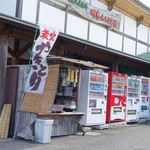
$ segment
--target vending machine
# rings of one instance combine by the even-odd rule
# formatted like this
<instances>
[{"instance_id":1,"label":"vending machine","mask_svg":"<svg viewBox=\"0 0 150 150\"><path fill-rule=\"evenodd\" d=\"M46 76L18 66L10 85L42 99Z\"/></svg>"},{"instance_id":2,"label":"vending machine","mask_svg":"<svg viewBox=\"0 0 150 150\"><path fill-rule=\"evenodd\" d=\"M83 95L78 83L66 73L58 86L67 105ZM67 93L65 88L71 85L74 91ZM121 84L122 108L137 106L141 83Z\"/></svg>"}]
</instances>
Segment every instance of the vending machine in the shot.
<instances>
[{"instance_id":1,"label":"vending machine","mask_svg":"<svg viewBox=\"0 0 150 150\"><path fill-rule=\"evenodd\" d=\"M140 76L141 81L140 92L140 105L138 119L148 119L149 117L149 106L150 102L149 104L150 99L149 95L150 87L150 78L142 76Z\"/></svg>"},{"instance_id":2,"label":"vending machine","mask_svg":"<svg viewBox=\"0 0 150 150\"><path fill-rule=\"evenodd\" d=\"M140 79L136 76L131 75L133 76L129 77L128 76L127 87L127 96L126 111L126 121L129 122L136 122L138 121L138 117L140 104Z\"/></svg>"},{"instance_id":3,"label":"vending machine","mask_svg":"<svg viewBox=\"0 0 150 150\"><path fill-rule=\"evenodd\" d=\"M96 125L105 124L106 120L106 105L107 101L106 99L107 95L106 91L107 87L105 85L107 81L107 75L106 77L102 70L81 70L80 89L78 104L78 111L84 112L85 114L80 121L80 124L85 126L89 126Z\"/></svg>"},{"instance_id":4,"label":"vending machine","mask_svg":"<svg viewBox=\"0 0 150 150\"><path fill-rule=\"evenodd\" d=\"M104 91L104 95L106 102L107 100L107 96L109 83L108 85L108 73L104 73L105 77L105 81L103 82L105 82L104 86L105 84ZM107 106L107 105L106 104L106 106Z\"/></svg>"},{"instance_id":5,"label":"vending machine","mask_svg":"<svg viewBox=\"0 0 150 150\"><path fill-rule=\"evenodd\" d=\"M115 72L109 72L108 75L108 85L109 83L108 90L107 106L106 121L107 122L116 122L125 121L126 111L126 102L127 86L127 76L128 75Z\"/></svg>"}]
</instances>

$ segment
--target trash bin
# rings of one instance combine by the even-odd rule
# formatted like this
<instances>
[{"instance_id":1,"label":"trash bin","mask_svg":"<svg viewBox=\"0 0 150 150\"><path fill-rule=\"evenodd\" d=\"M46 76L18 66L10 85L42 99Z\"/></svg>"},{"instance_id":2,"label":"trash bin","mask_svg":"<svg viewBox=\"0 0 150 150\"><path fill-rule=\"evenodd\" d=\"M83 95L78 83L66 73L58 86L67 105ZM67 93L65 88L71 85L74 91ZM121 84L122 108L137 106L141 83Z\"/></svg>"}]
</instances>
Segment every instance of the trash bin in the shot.
<instances>
[{"instance_id":1,"label":"trash bin","mask_svg":"<svg viewBox=\"0 0 150 150\"><path fill-rule=\"evenodd\" d=\"M48 119L44 118L39 118L41 119L37 119L35 122L35 141L41 143L49 143L51 140L51 132L52 128L53 120Z\"/></svg>"}]
</instances>

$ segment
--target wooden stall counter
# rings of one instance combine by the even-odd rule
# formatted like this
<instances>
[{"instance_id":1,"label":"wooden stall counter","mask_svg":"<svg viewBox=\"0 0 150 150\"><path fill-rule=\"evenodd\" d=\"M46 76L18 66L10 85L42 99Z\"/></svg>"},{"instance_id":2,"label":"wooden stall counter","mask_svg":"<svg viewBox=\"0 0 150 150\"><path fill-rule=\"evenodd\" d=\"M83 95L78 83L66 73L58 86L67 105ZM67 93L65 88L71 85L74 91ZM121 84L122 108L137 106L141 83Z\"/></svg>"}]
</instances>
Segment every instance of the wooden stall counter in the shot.
<instances>
[{"instance_id":1,"label":"wooden stall counter","mask_svg":"<svg viewBox=\"0 0 150 150\"><path fill-rule=\"evenodd\" d=\"M79 112L62 112L60 113L41 113L37 114L38 118L48 118L53 120L54 121L52 127L52 131L51 136L53 137L57 136L72 135L77 134L77 129L79 121L84 114L85 113Z\"/></svg>"}]
</instances>

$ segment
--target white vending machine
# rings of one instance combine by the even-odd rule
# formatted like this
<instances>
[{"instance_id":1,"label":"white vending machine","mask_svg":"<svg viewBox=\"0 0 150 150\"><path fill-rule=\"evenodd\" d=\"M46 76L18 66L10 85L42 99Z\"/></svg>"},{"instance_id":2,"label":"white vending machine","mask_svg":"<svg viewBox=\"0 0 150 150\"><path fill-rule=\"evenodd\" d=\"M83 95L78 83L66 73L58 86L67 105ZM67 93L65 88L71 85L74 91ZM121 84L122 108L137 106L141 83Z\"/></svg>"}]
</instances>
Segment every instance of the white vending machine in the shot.
<instances>
[{"instance_id":1,"label":"white vending machine","mask_svg":"<svg viewBox=\"0 0 150 150\"><path fill-rule=\"evenodd\" d=\"M140 92L140 102L139 113L138 118L141 119L148 119L149 117L149 103L150 105L149 101L150 99L149 95L150 97L149 93L150 83L150 78L142 76L140 76L141 81Z\"/></svg>"},{"instance_id":2,"label":"white vending machine","mask_svg":"<svg viewBox=\"0 0 150 150\"><path fill-rule=\"evenodd\" d=\"M105 79L109 77L108 76L104 74L102 70L81 70L80 89L78 105L78 111L84 112L85 114L80 121L80 124L85 126L89 126L96 125L105 124L106 120L106 108L107 98L107 94L106 89L107 91L107 84L105 87L106 82L109 80Z\"/></svg>"},{"instance_id":3,"label":"white vending machine","mask_svg":"<svg viewBox=\"0 0 150 150\"><path fill-rule=\"evenodd\" d=\"M126 108L126 122L136 122L138 121L138 117L140 104L140 79L136 76L130 76L132 77L128 77L127 84L127 93Z\"/></svg>"}]
</instances>

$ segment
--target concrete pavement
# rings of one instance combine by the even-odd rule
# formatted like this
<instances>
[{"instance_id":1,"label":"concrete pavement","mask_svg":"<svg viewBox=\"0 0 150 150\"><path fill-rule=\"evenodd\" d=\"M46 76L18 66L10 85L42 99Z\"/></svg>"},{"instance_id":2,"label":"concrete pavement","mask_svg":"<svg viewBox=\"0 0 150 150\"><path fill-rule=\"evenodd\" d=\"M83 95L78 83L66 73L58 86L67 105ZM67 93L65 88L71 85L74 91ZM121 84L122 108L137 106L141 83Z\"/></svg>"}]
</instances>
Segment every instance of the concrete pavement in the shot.
<instances>
[{"instance_id":1,"label":"concrete pavement","mask_svg":"<svg viewBox=\"0 0 150 150\"><path fill-rule=\"evenodd\" d=\"M150 150L150 123L145 123L147 124L133 124L116 128L103 130L95 130L91 132L87 132L84 137L80 134L75 135L52 138L50 143L48 144L41 144L30 141L20 140L15 140L1 141L0 144L0 150Z\"/></svg>"}]
</instances>

